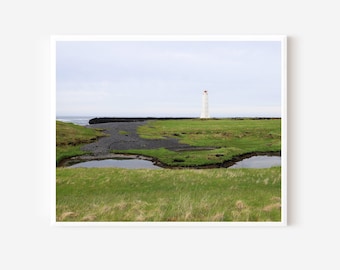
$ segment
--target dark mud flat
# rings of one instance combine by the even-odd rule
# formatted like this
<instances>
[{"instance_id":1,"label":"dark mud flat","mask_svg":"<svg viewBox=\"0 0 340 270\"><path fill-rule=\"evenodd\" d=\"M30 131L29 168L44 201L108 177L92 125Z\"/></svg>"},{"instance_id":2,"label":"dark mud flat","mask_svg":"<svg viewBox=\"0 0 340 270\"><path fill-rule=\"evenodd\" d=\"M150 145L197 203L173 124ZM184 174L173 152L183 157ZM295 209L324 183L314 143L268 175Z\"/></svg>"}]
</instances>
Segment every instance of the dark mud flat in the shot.
<instances>
[{"instance_id":1,"label":"dark mud flat","mask_svg":"<svg viewBox=\"0 0 340 270\"><path fill-rule=\"evenodd\" d=\"M113 150L145 149L154 149L163 147L167 149L176 151L183 150L191 150L197 148L186 144L182 144L177 141L179 140L174 138L160 139L146 139L140 138L136 131L138 127L145 124L146 122L147 121L143 120L138 121L122 122L112 122L95 124L91 124L88 128L96 128L103 129L108 136L100 138L96 142L83 146L81 150L88 151L95 156L105 155L109 153Z\"/></svg>"},{"instance_id":2,"label":"dark mud flat","mask_svg":"<svg viewBox=\"0 0 340 270\"><path fill-rule=\"evenodd\" d=\"M146 124L146 118L129 118L129 121L121 121L122 119L117 121L93 124L89 125L88 128L95 128L102 129L108 136L99 138L97 141L90 144L84 145L81 149L90 153L90 156L76 157L64 161L60 166L71 165L67 163L75 163L87 160L97 160L109 158L119 158L119 155L111 153L114 150L145 149L150 149L165 148L174 151L210 150L215 148L209 147L196 147L185 144L179 143L177 138L157 139L142 139L137 133L137 128L142 125ZM197 166L190 166L190 168L202 169L217 168L227 168L244 159L258 155L281 156L281 152L255 152L251 153L247 153L236 157L228 161L225 161L221 163ZM184 166L169 166L162 164L159 160L140 156L134 158L151 160L156 166L166 168L189 168ZM125 155L120 158L131 158L131 155Z\"/></svg>"}]
</instances>

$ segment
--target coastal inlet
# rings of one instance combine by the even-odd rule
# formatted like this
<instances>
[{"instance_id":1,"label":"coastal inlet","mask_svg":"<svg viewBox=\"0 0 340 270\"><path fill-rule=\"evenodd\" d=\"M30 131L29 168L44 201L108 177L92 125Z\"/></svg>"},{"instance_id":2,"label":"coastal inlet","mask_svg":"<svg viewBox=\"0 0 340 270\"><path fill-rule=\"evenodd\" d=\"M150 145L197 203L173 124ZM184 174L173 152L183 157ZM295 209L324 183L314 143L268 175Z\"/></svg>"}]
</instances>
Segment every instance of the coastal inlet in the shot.
<instances>
[{"instance_id":1,"label":"coastal inlet","mask_svg":"<svg viewBox=\"0 0 340 270\"><path fill-rule=\"evenodd\" d=\"M267 119L263 118L249 119L219 119L165 118L94 118L89 120L90 125L87 125L83 128L103 131L106 135L82 146L81 151L89 154L63 159L57 166L91 167L150 168L154 169L163 168L263 168L281 165L280 151L274 151L272 146L280 143L280 129L276 133L275 128L280 127L280 119ZM247 143L253 148L258 144L264 149L259 148L260 151L246 152ZM241 151L232 145L240 145L245 149Z\"/></svg>"}]
</instances>

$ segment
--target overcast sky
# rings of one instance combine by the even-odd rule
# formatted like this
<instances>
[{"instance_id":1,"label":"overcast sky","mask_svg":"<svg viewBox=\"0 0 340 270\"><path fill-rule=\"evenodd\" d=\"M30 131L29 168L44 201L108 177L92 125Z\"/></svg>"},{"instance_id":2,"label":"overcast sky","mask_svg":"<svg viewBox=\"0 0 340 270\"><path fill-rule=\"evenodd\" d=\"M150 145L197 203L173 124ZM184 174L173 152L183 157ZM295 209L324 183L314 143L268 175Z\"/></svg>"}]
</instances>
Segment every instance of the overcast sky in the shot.
<instances>
[{"instance_id":1,"label":"overcast sky","mask_svg":"<svg viewBox=\"0 0 340 270\"><path fill-rule=\"evenodd\" d=\"M203 91L208 89L209 101L209 112L211 117L263 116L276 117L281 116L281 42L277 41L56 41L56 116L91 116L144 117L148 116L163 117L200 117Z\"/></svg>"}]
</instances>

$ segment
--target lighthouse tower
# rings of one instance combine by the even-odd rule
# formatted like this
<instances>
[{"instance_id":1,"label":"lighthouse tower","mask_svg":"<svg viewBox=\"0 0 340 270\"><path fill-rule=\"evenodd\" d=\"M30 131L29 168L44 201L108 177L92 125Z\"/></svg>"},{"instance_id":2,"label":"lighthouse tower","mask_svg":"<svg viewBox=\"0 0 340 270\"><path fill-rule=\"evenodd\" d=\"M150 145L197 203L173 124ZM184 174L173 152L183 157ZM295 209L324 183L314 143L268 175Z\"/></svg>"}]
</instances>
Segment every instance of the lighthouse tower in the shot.
<instances>
[{"instance_id":1,"label":"lighthouse tower","mask_svg":"<svg viewBox=\"0 0 340 270\"><path fill-rule=\"evenodd\" d=\"M210 118L208 110L208 91L206 90L203 91L202 102L202 110L201 115L200 119L201 118L205 119Z\"/></svg>"}]
</instances>

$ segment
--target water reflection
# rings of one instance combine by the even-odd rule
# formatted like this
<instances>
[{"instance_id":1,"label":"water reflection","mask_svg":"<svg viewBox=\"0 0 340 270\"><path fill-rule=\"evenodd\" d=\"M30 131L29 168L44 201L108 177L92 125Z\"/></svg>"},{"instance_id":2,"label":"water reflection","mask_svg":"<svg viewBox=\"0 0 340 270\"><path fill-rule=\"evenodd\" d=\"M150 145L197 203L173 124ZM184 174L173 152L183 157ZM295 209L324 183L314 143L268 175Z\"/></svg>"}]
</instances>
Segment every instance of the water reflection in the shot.
<instances>
[{"instance_id":1,"label":"water reflection","mask_svg":"<svg viewBox=\"0 0 340 270\"><path fill-rule=\"evenodd\" d=\"M281 166L281 157L277 156L254 156L243 160L236 163L232 166L228 168L269 168L275 166Z\"/></svg>"},{"instance_id":2,"label":"water reflection","mask_svg":"<svg viewBox=\"0 0 340 270\"><path fill-rule=\"evenodd\" d=\"M75 168L81 167L88 168L97 168L112 167L116 168L137 169L161 169L161 167L154 165L152 161L140 159L134 159L112 159L94 160L77 163L68 167ZM281 156L254 156L253 157L247 158L234 164L234 165L227 168L269 168L275 166L281 166Z\"/></svg>"},{"instance_id":3,"label":"water reflection","mask_svg":"<svg viewBox=\"0 0 340 270\"><path fill-rule=\"evenodd\" d=\"M138 169L143 169L141 168L150 169L161 169L161 167L155 166L151 161L138 159L106 159L102 160L94 160L78 163L71 166L69 167L74 168L81 167L90 168L94 168L113 167L117 168Z\"/></svg>"}]
</instances>

